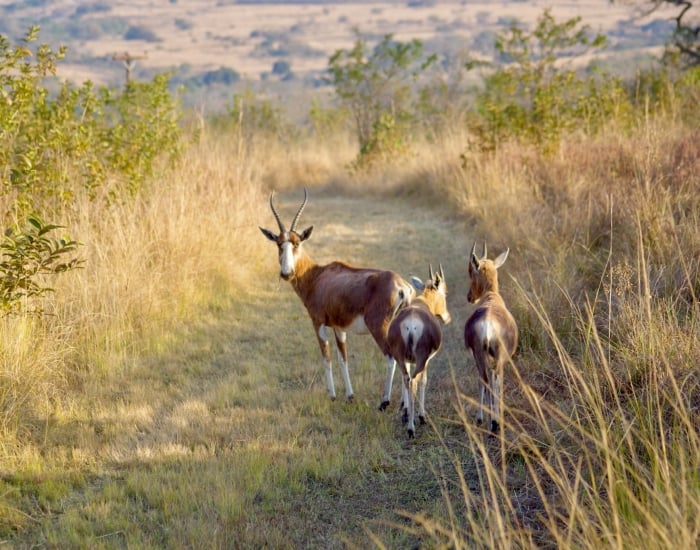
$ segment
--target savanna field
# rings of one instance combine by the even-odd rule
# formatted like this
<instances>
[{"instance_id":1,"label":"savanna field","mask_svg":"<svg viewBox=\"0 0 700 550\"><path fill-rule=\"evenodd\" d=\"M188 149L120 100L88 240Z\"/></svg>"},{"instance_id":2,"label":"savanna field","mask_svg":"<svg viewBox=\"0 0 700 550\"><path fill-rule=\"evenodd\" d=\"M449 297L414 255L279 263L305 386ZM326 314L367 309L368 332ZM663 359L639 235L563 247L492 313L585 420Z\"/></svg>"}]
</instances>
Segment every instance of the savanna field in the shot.
<instances>
[{"instance_id":1,"label":"savanna field","mask_svg":"<svg viewBox=\"0 0 700 550\"><path fill-rule=\"evenodd\" d=\"M271 99L251 94L235 99L228 113L207 119L180 108L164 77L110 91L84 86L43 93L42 79L60 59L48 48L29 58L16 44L3 43L0 159L3 217L0 383L0 543L12 548L582 548L696 549L700 538L700 91L698 71L660 68L629 84L604 74L589 76L528 55L529 33L502 45L519 62L484 73L484 87L461 104L448 86L438 87L417 43L355 43L366 64L346 50L329 63L338 104L310 104L308 126L294 126ZM427 420L409 440L399 410L401 376L396 373L390 407L379 412L385 373L383 358L369 336L348 335L349 363L355 399L348 403L332 349L337 399L329 400L320 352L304 307L288 282L281 279L276 247L258 229L278 229L268 201L273 190L280 218L289 225L307 189L309 199L296 229L315 228L303 249L319 264L337 260L427 278L429 264L444 267L452 323L443 327L444 346L430 364L426 398ZM494 436L475 423L479 393L476 366L464 347L463 326L475 306L467 302L469 253L487 242L490 257L511 250L499 272L500 290L519 326L519 348L505 371L502 431ZM538 23L553 36L573 38L580 22L563 27L545 14ZM388 58L396 72L378 70Z\"/></svg>"}]
</instances>

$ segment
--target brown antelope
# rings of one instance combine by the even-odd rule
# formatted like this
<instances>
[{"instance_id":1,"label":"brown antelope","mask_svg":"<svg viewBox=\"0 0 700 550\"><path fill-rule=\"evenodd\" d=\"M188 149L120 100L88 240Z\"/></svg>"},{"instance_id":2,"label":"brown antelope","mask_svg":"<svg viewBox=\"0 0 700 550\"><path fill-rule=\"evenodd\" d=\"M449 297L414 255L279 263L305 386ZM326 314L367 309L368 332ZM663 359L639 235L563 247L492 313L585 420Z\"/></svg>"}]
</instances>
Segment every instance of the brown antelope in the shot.
<instances>
[{"instance_id":1,"label":"brown antelope","mask_svg":"<svg viewBox=\"0 0 700 550\"><path fill-rule=\"evenodd\" d=\"M470 289L467 297L469 302L476 304L476 309L466 322L464 335L466 348L472 351L481 381L480 406L477 415L477 423L483 423L484 396L488 390L489 411L491 424L490 428L493 433L497 433L499 429L500 411L502 396L502 384L504 365L513 358L518 342L518 330L515 320L507 308L503 299L499 293L497 269L503 265L507 258L509 249L500 254L495 260L487 260L487 251L485 243L482 257L478 258L475 253L476 242L472 249L468 271L470 279Z\"/></svg>"},{"instance_id":2,"label":"brown antelope","mask_svg":"<svg viewBox=\"0 0 700 550\"><path fill-rule=\"evenodd\" d=\"M427 370L429 361L436 355L442 345L442 331L437 319L441 319L446 324L452 321L446 304L447 288L442 265L439 272L434 274L431 266L429 266L429 280L424 283L418 277L411 277L411 282L422 294L415 298L410 305L400 311L389 325L388 340L391 353L396 360L403 375L403 421L408 423L408 436L413 439L415 432L415 400L417 390L419 398L419 408L418 415L421 424L425 424L425 393L427 382ZM411 373L410 365L415 365L415 371Z\"/></svg>"},{"instance_id":3,"label":"brown antelope","mask_svg":"<svg viewBox=\"0 0 700 550\"><path fill-rule=\"evenodd\" d=\"M324 265L317 264L307 255L302 246L312 233L313 225L298 233L295 226L309 199L305 188L303 201L292 221L289 230L285 228L274 206L273 200L274 192L270 196L270 206L279 228L279 234L261 227L262 233L270 240L276 243L279 251L280 277L289 281L306 308L311 319L322 354L328 391L332 400L336 398L327 328L333 329L338 350L338 357L348 400L353 400L353 391L349 375L346 336L347 331L363 334L370 333L386 359L387 379L382 403L388 404L396 361L390 354L387 339L387 333L390 321L400 308L410 303L414 295L413 287L395 272L356 267L337 261Z\"/></svg>"}]
</instances>

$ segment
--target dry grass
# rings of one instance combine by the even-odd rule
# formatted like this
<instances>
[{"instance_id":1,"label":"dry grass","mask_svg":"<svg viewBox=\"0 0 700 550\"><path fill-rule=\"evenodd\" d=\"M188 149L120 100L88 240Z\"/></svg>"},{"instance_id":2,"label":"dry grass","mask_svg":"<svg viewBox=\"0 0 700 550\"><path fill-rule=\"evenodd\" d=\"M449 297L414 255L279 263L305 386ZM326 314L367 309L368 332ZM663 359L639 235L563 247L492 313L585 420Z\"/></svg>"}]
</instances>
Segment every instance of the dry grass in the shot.
<instances>
[{"instance_id":1,"label":"dry grass","mask_svg":"<svg viewBox=\"0 0 700 550\"><path fill-rule=\"evenodd\" d=\"M698 295L700 281L697 132L651 124L630 137L614 132L595 141L565 144L556 158L543 159L515 144L493 154L460 159L466 139L423 148L408 160L370 174L348 176L344 170L352 149L314 142L292 147L206 135L188 151L183 162L132 205L106 208L86 203L67 224L84 243L85 268L62 279L45 318L2 319L0 503L0 538L15 546L115 548L130 547L458 547L694 548L700 535ZM376 410L382 393L383 361L368 337L350 337L351 371L357 402L328 401L320 358L306 313L287 283L278 280L276 252L256 227L275 227L266 199L274 186L283 217L291 216L301 197L301 184L310 186L311 198L300 225L316 225L307 251L321 263L338 258L422 275L428 263L444 263L453 323L445 328L445 346L431 366L427 403L430 424L408 443L395 404L383 415ZM462 344L462 329L470 309L466 302L466 256L474 240L487 240L492 251L512 248L500 285L521 329L521 346L505 383L506 430L502 438L487 437L474 426L476 375Z\"/></svg>"}]
</instances>

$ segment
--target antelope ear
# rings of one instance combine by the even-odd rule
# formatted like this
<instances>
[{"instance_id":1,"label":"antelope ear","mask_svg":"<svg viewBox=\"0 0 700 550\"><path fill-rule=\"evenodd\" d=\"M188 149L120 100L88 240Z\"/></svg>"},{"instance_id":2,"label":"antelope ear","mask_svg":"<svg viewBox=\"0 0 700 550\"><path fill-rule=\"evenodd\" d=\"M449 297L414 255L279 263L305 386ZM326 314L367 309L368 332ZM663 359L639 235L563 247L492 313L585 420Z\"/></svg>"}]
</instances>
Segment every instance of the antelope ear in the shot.
<instances>
[{"instance_id":1,"label":"antelope ear","mask_svg":"<svg viewBox=\"0 0 700 550\"><path fill-rule=\"evenodd\" d=\"M271 231L267 229L260 227L261 232L270 240L274 242L278 241L277 240L277 235Z\"/></svg>"},{"instance_id":2,"label":"antelope ear","mask_svg":"<svg viewBox=\"0 0 700 550\"><path fill-rule=\"evenodd\" d=\"M425 283L419 278L415 276L411 275L410 278L411 282L416 289L420 291L424 290L425 286Z\"/></svg>"},{"instance_id":3,"label":"antelope ear","mask_svg":"<svg viewBox=\"0 0 700 550\"><path fill-rule=\"evenodd\" d=\"M302 241L304 241L308 239L311 235L314 226L312 225L311 225L303 231L300 235L301 242Z\"/></svg>"},{"instance_id":4,"label":"antelope ear","mask_svg":"<svg viewBox=\"0 0 700 550\"><path fill-rule=\"evenodd\" d=\"M471 258L469 264L469 268L471 274L472 272L473 271L478 271L480 261L474 253L472 253Z\"/></svg>"},{"instance_id":5,"label":"antelope ear","mask_svg":"<svg viewBox=\"0 0 700 550\"><path fill-rule=\"evenodd\" d=\"M501 267L505 262L508 256L509 250L509 248L503 252L494 260L494 264L497 269Z\"/></svg>"}]
</instances>

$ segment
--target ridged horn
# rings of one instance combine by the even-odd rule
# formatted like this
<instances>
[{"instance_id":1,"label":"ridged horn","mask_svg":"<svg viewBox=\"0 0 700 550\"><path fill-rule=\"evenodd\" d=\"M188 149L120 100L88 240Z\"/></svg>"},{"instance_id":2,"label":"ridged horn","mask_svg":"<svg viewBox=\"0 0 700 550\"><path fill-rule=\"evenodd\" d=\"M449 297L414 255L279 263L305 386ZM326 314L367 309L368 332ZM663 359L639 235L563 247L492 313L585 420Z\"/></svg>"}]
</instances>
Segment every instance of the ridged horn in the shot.
<instances>
[{"instance_id":1,"label":"ridged horn","mask_svg":"<svg viewBox=\"0 0 700 550\"><path fill-rule=\"evenodd\" d=\"M299 218L307 203L308 197L308 196L306 188L304 188L304 199L301 205L293 219L290 227L290 231L295 231L295 228Z\"/></svg>"},{"instance_id":2,"label":"ridged horn","mask_svg":"<svg viewBox=\"0 0 700 550\"><path fill-rule=\"evenodd\" d=\"M483 253L482 260L483 260L487 259L487 246L485 240L484 242Z\"/></svg>"},{"instance_id":3,"label":"ridged horn","mask_svg":"<svg viewBox=\"0 0 700 550\"><path fill-rule=\"evenodd\" d=\"M274 191L272 191L270 197L269 201L272 212L277 222L279 227L280 233L285 233L286 231L285 227L280 218L278 213L275 208L274 205L273 201Z\"/></svg>"}]
</instances>

